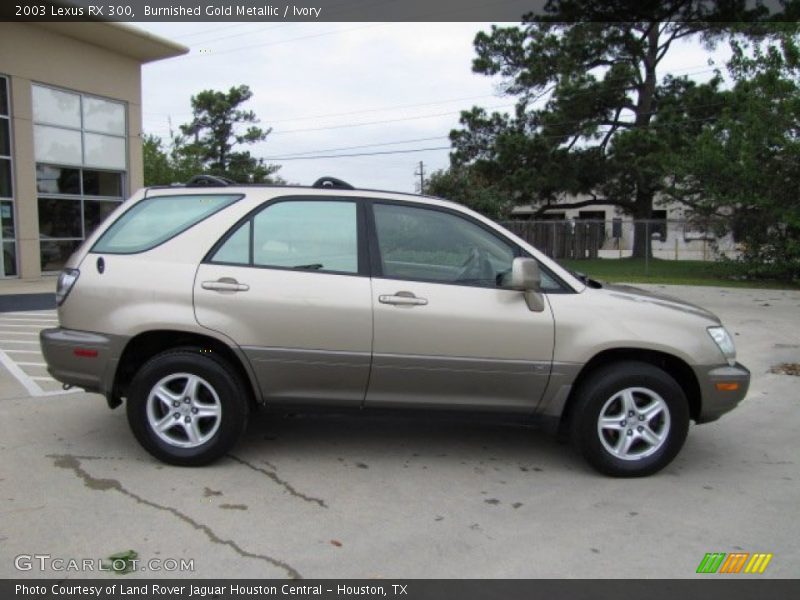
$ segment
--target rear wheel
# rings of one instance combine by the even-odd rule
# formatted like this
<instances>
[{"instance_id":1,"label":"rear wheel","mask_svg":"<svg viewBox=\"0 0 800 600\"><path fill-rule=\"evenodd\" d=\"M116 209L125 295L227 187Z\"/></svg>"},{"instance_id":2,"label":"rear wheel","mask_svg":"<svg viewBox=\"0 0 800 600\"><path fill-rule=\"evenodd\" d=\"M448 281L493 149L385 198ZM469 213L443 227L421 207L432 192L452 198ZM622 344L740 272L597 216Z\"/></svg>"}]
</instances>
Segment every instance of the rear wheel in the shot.
<instances>
[{"instance_id":1,"label":"rear wheel","mask_svg":"<svg viewBox=\"0 0 800 600\"><path fill-rule=\"evenodd\" d=\"M671 462L682 447L688 431L689 419L689 405L682 388L669 374L651 364L627 361L605 366L589 376L580 386L572 422L572 440L589 463L599 471L614 476L644 476L657 472Z\"/></svg>"},{"instance_id":2,"label":"rear wheel","mask_svg":"<svg viewBox=\"0 0 800 600\"><path fill-rule=\"evenodd\" d=\"M184 348L159 354L144 365L131 382L127 403L128 421L135 436L142 446L155 457L170 464L192 466L210 463L226 453L235 445L246 427L248 412L247 394L239 378L226 362L211 354L206 354L197 349Z\"/></svg>"}]
</instances>

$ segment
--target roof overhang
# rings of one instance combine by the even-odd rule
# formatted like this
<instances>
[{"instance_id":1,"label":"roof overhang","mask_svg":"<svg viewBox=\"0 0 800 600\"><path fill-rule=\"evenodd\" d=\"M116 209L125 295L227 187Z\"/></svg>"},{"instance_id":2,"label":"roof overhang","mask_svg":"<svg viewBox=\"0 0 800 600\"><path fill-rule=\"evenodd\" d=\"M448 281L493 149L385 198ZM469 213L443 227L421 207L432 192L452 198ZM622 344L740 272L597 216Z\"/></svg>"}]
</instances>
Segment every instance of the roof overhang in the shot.
<instances>
[{"instance_id":1,"label":"roof overhang","mask_svg":"<svg viewBox=\"0 0 800 600\"><path fill-rule=\"evenodd\" d=\"M137 60L141 63L146 63L182 55L189 52L189 48L182 45L154 35L124 23L95 21L97 22L48 22L34 23L35 25L62 35L100 47Z\"/></svg>"}]
</instances>

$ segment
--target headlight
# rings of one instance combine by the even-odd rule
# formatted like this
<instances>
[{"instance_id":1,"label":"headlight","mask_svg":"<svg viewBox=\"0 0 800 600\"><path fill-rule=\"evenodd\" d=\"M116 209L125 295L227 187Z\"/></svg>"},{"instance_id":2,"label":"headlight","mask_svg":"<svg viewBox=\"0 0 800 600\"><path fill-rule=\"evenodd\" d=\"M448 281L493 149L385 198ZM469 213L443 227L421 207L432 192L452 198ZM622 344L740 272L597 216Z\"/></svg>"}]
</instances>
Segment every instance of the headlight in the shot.
<instances>
[{"instance_id":1,"label":"headlight","mask_svg":"<svg viewBox=\"0 0 800 600\"><path fill-rule=\"evenodd\" d=\"M61 305L64 301L77 280L80 273L78 269L64 269L60 274L57 281L56 298L57 305Z\"/></svg>"},{"instance_id":2,"label":"headlight","mask_svg":"<svg viewBox=\"0 0 800 600\"><path fill-rule=\"evenodd\" d=\"M707 331L720 350L730 366L734 366L736 363L736 352L733 340L725 328L721 326L708 327Z\"/></svg>"}]
</instances>

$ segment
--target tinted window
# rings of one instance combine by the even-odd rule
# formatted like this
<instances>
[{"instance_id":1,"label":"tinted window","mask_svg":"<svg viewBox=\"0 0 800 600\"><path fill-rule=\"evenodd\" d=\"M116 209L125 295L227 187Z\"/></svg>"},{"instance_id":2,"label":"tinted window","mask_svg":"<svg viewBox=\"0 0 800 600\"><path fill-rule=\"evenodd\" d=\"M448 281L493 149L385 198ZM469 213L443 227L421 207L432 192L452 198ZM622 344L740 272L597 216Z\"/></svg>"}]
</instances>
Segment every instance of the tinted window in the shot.
<instances>
[{"instance_id":1,"label":"tinted window","mask_svg":"<svg viewBox=\"0 0 800 600\"><path fill-rule=\"evenodd\" d=\"M118 253L136 253L148 250L184 231L205 218L238 200L242 196L234 195L187 195L185 196L166 196L145 198L122 215L103 234L93 248L93 252Z\"/></svg>"},{"instance_id":2,"label":"tinted window","mask_svg":"<svg viewBox=\"0 0 800 600\"><path fill-rule=\"evenodd\" d=\"M474 223L464 218L437 210L397 205L374 204L374 211L378 242L381 256L383 275L390 278L411 279L492 287L497 287L498 277L509 270L514 257L513 247Z\"/></svg>"},{"instance_id":3,"label":"tinted window","mask_svg":"<svg viewBox=\"0 0 800 600\"><path fill-rule=\"evenodd\" d=\"M213 262L228 263L246 265L250 265L250 239L251 221L248 221L238 228L236 232L230 236L214 255L212 259Z\"/></svg>"},{"instance_id":4,"label":"tinted window","mask_svg":"<svg viewBox=\"0 0 800 600\"><path fill-rule=\"evenodd\" d=\"M211 261L261 266L348 273L358 273L357 208L355 203L343 201L298 201L277 202L266 207L236 231L219 249ZM250 227L252 227L252 252L250 246Z\"/></svg>"}]
</instances>

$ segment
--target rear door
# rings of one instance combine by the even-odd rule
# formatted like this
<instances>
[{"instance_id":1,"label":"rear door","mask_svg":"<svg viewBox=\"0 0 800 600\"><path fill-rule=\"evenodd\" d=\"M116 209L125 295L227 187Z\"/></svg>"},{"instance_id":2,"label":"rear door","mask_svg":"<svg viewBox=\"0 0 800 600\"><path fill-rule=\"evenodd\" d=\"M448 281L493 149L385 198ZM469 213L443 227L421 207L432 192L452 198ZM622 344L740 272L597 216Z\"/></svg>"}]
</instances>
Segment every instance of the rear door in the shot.
<instances>
[{"instance_id":1,"label":"rear door","mask_svg":"<svg viewBox=\"0 0 800 600\"><path fill-rule=\"evenodd\" d=\"M374 321L373 364L366 401L366 406L420 406L487 409L528 412L536 408L549 378L554 342L554 320L548 303L543 313L530 311L521 292L501 288L499 282L520 249L483 224L457 212L409 203L376 201L372 204L371 239Z\"/></svg>"},{"instance_id":2,"label":"rear door","mask_svg":"<svg viewBox=\"0 0 800 600\"><path fill-rule=\"evenodd\" d=\"M285 403L330 403L359 405L363 402L369 373L372 336L371 286L367 271L363 207L355 200L292 197L271 201L246 218L218 243L198 270L194 290L195 313L200 325L222 333L242 348L254 366L264 399Z\"/></svg>"}]
</instances>

